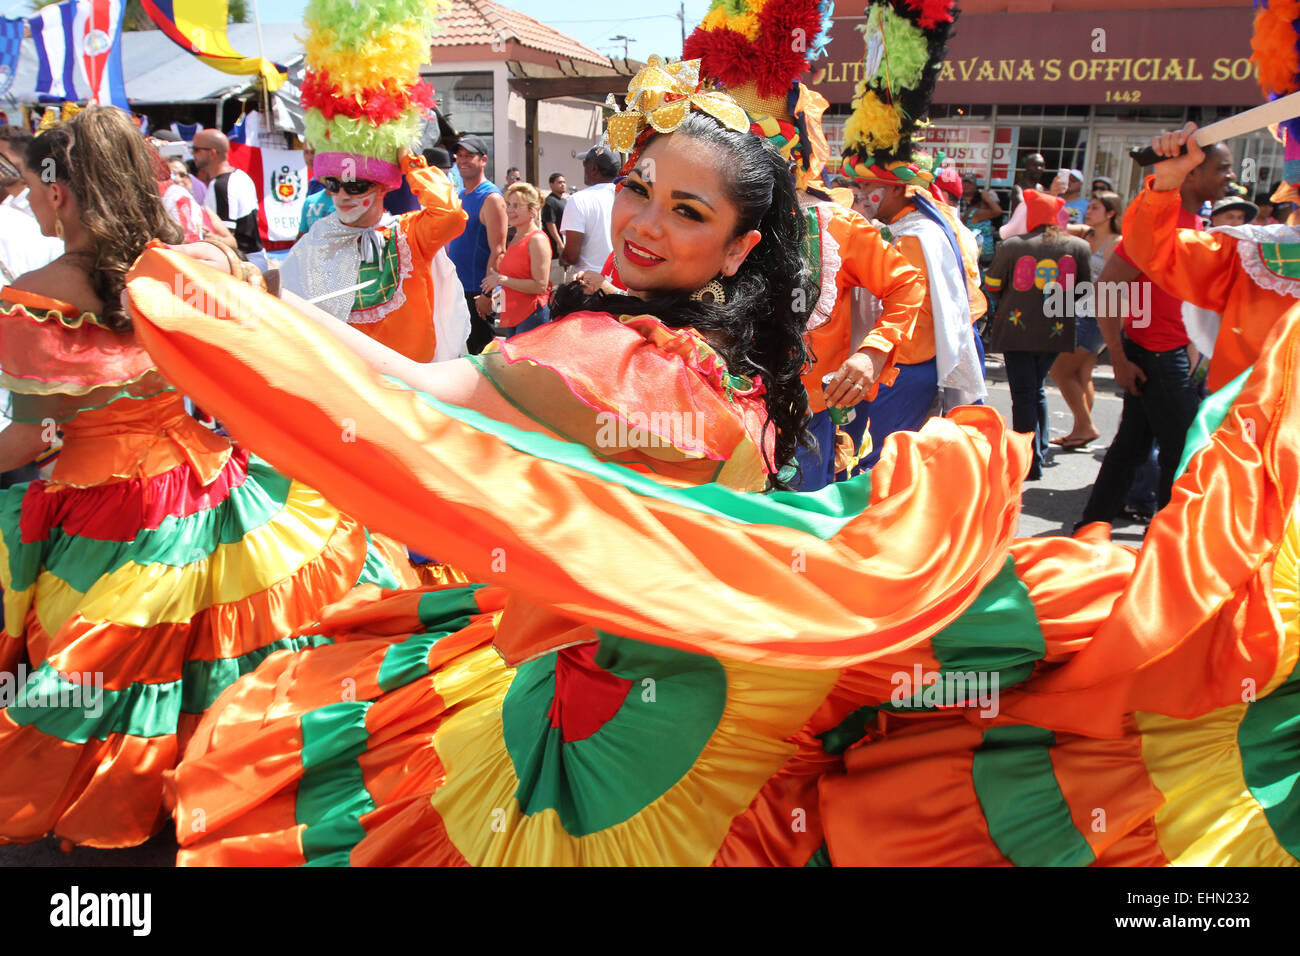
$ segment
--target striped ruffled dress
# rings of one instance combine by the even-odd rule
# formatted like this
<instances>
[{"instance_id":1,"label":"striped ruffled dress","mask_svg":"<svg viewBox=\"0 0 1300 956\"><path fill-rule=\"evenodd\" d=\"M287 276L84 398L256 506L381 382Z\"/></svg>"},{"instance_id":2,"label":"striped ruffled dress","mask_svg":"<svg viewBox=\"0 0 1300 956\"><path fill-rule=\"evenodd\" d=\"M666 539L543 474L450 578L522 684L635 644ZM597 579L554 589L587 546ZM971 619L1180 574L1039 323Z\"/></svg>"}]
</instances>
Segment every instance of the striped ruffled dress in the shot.
<instances>
[{"instance_id":1,"label":"striped ruffled dress","mask_svg":"<svg viewBox=\"0 0 1300 956\"><path fill-rule=\"evenodd\" d=\"M76 316L63 304L5 288L0 316L0 365L4 386L14 394L15 420L42 421L61 434L63 445L50 478L0 491L0 584L4 591L4 630L0 634L0 842L27 842L51 833L82 845L116 847L139 844L164 824L163 783L198 720L223 689L278 649L304 649L329 639L302 634L328 606L363 584L371 593L416 582L401 548L377 537L304 486L198 424L131 336L103 328L89 313Z\"/></svg>"}]
</instances>

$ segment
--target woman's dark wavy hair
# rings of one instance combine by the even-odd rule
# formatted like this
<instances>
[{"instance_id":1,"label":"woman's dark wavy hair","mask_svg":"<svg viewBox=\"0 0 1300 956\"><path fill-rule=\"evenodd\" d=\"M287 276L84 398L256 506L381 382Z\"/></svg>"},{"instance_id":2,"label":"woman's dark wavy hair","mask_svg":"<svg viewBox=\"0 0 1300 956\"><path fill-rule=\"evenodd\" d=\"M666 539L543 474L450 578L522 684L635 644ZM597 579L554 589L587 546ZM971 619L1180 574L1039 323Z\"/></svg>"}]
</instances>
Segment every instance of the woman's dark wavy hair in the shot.
<instances>
[{"instance_id":1,"label":"woman's dark wavy hair","mask_svg":"<svg viewBox=\"0 0 1300 956\"><path fill-rule=\"evenodd\" d=\"M77 201L81 223L93 241L94 252L90 272L91 286L102 303L101 320L109 327L122 332L130 328L130 320L119 302L127 271L151 239L157 238L179 244L185 236L179 225L169 217L163 205L149 145L125 112L113 107L88 107L67 123L40 134L27 146L25 166L49 182L49 176L71 189Z\"/></svg>"},{"instance_id":2,"label":"woman's dark wavy hair","mask_svg":"<svg viewBox=\"0 0 1300 956\"><path fill-rule=\"evenodd\" d=\"M739 211L736 237L755 228L763 235L734 276L721 279L726 295L725 304L708 304L690 299L691 288L646 299L600 292L587 297L577 281L556 289L550 306L555 318L585 309L620 315L651 314L669 327L694 327L718 350L733 375L760 376L766 388L767 426L775 429L775 461L768 461L772 487L786 487L775 476L782 466L793 462L797 444L807 444L808 400L800 376L808 358L803 337L809 312L816 301L817 290L812 286L803 256L807 220L800 208L789 164L771 144L751 134L734 132L703 113L690 112L671 135L688 137L724 156L722 175L728 198ZM643 149L658 133L638 145Z\"/></svg>"}]
</instances>

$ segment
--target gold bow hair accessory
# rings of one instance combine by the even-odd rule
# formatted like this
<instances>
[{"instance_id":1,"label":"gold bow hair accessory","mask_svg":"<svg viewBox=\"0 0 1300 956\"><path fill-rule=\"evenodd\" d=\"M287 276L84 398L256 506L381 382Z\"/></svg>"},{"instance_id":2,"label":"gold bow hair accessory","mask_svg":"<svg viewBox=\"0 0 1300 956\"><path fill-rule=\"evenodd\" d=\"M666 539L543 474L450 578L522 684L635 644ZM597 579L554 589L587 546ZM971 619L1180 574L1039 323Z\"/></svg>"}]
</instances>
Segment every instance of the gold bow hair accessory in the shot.
<instances>
[{"instance_id":1,"label":"gold bow hair accessory","mask_svg":"<svg viewBox=\"0 0 1300 956\"><path fill-rule=\"evenodd\" d=\"M606 103L615 109L607 124L610 148L622 153L630 153L634 148L637 137L648 125L662 133L670 133L678 127L690 109L696 109L709 114L734 131L743 132L749 129L749 120L743 109L725 92L699 90L700 59L666 63L657 55L651 55L645 67L633 77L629 84L626 110L619 112L611 94Z\"/></svg>"}]
</instances>

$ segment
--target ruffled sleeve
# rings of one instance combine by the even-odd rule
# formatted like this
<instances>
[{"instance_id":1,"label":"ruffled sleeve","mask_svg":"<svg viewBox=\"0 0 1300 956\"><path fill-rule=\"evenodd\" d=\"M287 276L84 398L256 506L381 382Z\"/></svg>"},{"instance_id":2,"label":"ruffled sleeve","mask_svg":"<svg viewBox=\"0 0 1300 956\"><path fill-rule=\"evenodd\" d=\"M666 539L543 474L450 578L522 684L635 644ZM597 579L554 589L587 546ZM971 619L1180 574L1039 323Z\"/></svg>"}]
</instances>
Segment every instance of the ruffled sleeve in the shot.
<instances>
[{"instance_id":1,"label":"ruffled sleeve","mask_svg":"<svg viewBox=\"0 0 1300 956\"><path fill-rule=\"evenodd\" d=\"M79 313L65 303L7 287L0 290L0 367L0 387L25 395L82 395L106 387L123 387L141 379L154 368L152 360L131 334L106 329L91 313Z\"/></svg>"}]
</instances>

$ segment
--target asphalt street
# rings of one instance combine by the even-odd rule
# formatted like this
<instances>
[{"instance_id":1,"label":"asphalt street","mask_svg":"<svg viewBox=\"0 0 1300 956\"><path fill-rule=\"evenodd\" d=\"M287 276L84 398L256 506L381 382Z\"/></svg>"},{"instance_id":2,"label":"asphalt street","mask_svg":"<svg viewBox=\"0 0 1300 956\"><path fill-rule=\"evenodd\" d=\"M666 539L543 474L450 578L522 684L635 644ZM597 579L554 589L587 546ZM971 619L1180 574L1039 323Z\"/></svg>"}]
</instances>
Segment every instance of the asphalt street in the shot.
<instances>
[{"instance_id":1,"label":"asphalt street","mask_svg":"<svg viewBox=\"0 0 1300 956\"><path fill-rule=\"evenodd\" d=\"M1019 534L1025 537L1069 534L1082 512L1105 451L1118 425L1121 402L1109 365L1099 364L1093 377L1098 392L1093 415L1102 436L1088 448L1076 451L1055 450L1041 481L1025 484ZM121 850L100 850L73 848L65 854L58 840L50 839L22 846L0 847L0 867L41 866L171 866L177 846L169 831L136 848ZM1004 369L999 355L989 355L988 366L990 401L1009 421L1011 407ZM1048 382L1048 397L1053 437L1066 434L1071 428L1071 416L1058 391ZM1113 537L1118 542L1136 545L1141 541L1145 526L1122 522L1114 528Z\"/></svg>"}]
</instances>

